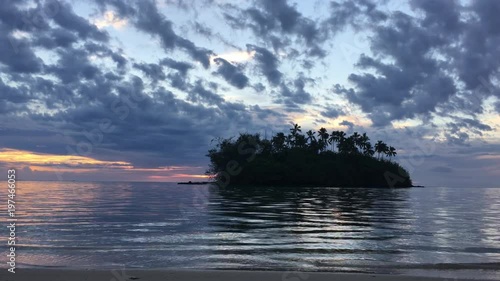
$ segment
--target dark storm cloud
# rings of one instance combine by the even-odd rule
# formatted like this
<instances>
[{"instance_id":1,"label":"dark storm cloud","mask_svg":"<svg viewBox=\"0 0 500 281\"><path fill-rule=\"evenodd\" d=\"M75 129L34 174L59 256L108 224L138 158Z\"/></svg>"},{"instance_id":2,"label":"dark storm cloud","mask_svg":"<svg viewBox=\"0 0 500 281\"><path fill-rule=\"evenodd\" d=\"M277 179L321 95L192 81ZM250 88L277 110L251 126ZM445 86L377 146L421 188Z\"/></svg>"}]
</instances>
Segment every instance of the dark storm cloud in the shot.
<instances>
[{"instance_id":1,"label":"dark storm cloud","mask_svg":"<svg viewBox=\"0 0 500 281\"><path fill-rule=\"evenodd\" d=\"M261 72L267 79L272 85L278 85L281 81L283 75L278 69L279 62L277 57L265 48L259 47L252 45L247 45L248 51L255 51L255 54L254 58L258 63Z\"/></svg>"},{"instance_id":2,"label":"dark storm cloud","mask_svg":"<svg viewBox=\"0 0 500 281\"><path fill-rule=\"evenodd\" d=\"M216 73L221 76L230 84L234 86L239 89L245 88L248 84L249 79L242 71L241 67L236 66L225 60L221 58L215 58L214 60L218 67Z\"/></svg>"}]
</instances>

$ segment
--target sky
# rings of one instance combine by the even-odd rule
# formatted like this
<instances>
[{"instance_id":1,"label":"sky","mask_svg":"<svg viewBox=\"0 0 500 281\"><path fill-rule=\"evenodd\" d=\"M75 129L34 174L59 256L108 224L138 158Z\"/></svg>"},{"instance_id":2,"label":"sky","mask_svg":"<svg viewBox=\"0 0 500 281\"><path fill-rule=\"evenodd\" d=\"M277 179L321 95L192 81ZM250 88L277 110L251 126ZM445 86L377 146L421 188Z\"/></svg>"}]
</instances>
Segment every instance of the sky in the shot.
<instances>
[{"instance_id":1,"label":"sky","mask_svg":"<svg viewBox=\"0 0 500 281\"><path fill-rule=\"evenodd\" d=\"M0 6L0 168L16 168L21 180L161 181L204 180L209 161L206 155L217 137L229 137L244 133L259 133L265 137L299 123L304 130L324 128L349 132L367 132L372 141L383 140L398 149L396 160L409 170L415 184L433 186L500 187L500 0L457 1L447 0L374 1L370 0L334 1L143 0L43 1L5 0Z\"/></svg>"}]
</instances>

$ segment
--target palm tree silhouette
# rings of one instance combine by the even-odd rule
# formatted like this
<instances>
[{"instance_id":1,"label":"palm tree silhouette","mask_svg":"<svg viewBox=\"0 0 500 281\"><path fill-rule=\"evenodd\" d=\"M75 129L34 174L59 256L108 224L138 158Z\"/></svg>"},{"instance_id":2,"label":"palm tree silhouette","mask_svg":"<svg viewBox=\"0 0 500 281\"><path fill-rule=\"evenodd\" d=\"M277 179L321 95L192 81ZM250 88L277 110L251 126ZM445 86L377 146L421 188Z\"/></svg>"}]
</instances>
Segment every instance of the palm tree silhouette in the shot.
<instances>
[{"instance_id":1,"label":"palm tree silhouette","mask_svg":"<svg viewBox=\"0 0 500 281\"><path fill-rule=\"evenodd\" d=\"M294 136L298 134L298 132L302 132L301 130L301 126L297 125L299 124L294 124L293 128L290 129L292 135Z\"/></svg>"},{"instance_id":2,"label":"palm tree silhouette","mask_svg":"<svg viewBox=\"0 0 500 281\"><path fill-rule=\"evenodd\" d=\"M352 136L352 138L356 146L360 146L361 142L360 141L360 137L361 137L358 132L354 132Z\"/></svg>"},{"instance_id":3,"label":"palm tree silhouette","mask_svg":"<svg viewBox=\"0 0 500 281\"><path fill-rule=\"evenodd\" d=\"M370 142L367 142L366 144L365 142L363 154L365 155L372 156L375 152Z\"/></svg>"},{"instance_id":4,"label":"palm tree silhouette","mask_svg":"<svg viewBox=\"0 0 500 281\"><path fill-rule=\"evenodd\" d=\"M286 137L284 133L280 132L273 137L271 141L273 148L276 152L281 152L285 149Z\"/></svg>"},{"instance_id":5,"label":"palm tree silhouette","mask_svg":"<svg viewBox=\"0 0 500 281\"><path fill-rule=\"evenodd\" d=\"M299 124L294 124L293 128L290 129L291 133L291 134L289 137L289 141L291 146L294 147L298 146L298 136L300 135L299 132L303 132L301 130L301 126L297 125Z\"/></svg>"},{"instance_id":6,"label":"palm tree silhouette","mask_svg":"<svg viewBox=\"0 0 500 281\"><path fill-rule=\"evenodd\" d=\"M318 134L320 137L319 146L320 144L320 151L324 151L328 143L329 134L328 133L326 129L322 127L318 132Z\"/></svg>"},{"instance_id":7,"label":"palm tree silhouette","mask_svg":"<svg viewBox=\"0 0 500 281\"><path fill-rule=\"evenodd\" d=\"M337 143L337 147L344 139L346 135L343 131L335 131L331 133L329 140L332 145L332 152L334 149L335 143Z\"/></svg>"},{"instance_id":8,"label":"palm tree silhouette","mask_svg":"<svg viewBox=\"0 0 500 281\"><path fill-rule=\"evenodd\" d=\"M316 139L314 135L316 133L311 130L310 130L306 132L307 138L307 139L309 142L316 141Z\"/></svg>"},{"instance_id":9,"label":"palm tree silhouette","mask_svg":"<svg viewBox=\"0 0 500 281\"><path fill-rule=\"evenodd\" d=\"M392 156L396 156L397 154L396 149L394 147L390 146L390 148L389 146L386 152L385 152L388 157L389 155L390 160Z\"/></svg>"},{"instance_id":10,"label":"palm tree silhouette","mask_svg":"<svg viewBox=\"0 0 500 281\"><path fill-rule=\"evenodd\" d=\"M380 159L381 153L385 153L387 150L387 144L386 144L382 141L379 140L375 145L375 152L379 153L378 154L378 158Z\"/></svg>"}]
</instances>

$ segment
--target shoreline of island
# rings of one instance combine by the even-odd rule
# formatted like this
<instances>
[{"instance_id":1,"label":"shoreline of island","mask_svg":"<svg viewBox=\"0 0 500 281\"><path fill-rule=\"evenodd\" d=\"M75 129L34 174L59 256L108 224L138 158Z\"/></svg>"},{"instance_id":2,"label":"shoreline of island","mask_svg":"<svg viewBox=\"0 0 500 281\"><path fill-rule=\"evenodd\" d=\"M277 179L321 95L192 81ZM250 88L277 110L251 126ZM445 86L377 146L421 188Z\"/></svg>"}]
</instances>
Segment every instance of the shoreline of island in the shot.
<instances>
[{"instance_id":1,"label":"shoreline of island","mask_svg":"<svg viewBox=\"0 0 500 281\"><path fill-rule=\"evenodd\" d=\"M281 187L300 188L314 187L331 188L383 188L385 189L389 187L385 186L369 186L371 185L365 186L333 186L311 185L292 185L288 184L278 185L259 185L240 184L236 185L229 185L230 187L241 188L249 187L258 188L277 188ZM217 181L211 181L195 182L190 181L186 182L177 182L178 185L205 185L212 184L216 185L221 186ZM414 185L410 186L396 186L391 188L397 189L416 188L423 188L426 186L420 185Z\"/></svg>"}]
</instances>

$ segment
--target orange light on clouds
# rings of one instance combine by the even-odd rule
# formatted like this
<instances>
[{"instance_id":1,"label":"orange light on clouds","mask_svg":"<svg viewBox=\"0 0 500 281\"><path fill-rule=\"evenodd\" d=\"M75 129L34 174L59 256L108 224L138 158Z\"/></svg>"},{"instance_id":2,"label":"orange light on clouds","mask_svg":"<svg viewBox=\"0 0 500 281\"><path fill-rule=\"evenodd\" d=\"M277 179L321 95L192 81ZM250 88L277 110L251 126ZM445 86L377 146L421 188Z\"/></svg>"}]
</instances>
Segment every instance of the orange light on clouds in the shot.
<instances>
[{"instance_id":1,"label":"orange light on clouds","mask_svg":"<svg viewBox=\"0 0 500 281\"><path fill-rule=\"evenodd\" d=\"M32 179L37 180L37 177L43 177L52 174L65 174L65 179L70 179L75 178L80 179L88 177L90 179L95 177L119 181L124 180L165 181L170 181L198 179L208 179L209 175L199 174L203 168L198 166L165 166L146 168L136 168L130 162L122 161L105 161L83 156L67 155L58 155L39 153L21 150L2 148L0 151L0 164L6 164L20 169L29 168L34 174L31 175Z\"/></svg>"},{"instance_id":2,"label":"orange light on clouds","mask_svg":"<svg viewBox=\"0 0 500 281\"><path fill-rule=\"evenodd\" d=\"M0 149L0 162L20 165L37 166L51 166L55 165L62 166L82 166L86 167L99 166L129 168L134 168L129 162L119 161L104 161L82 156L68 155L57 155L38 153L27 151L2 148L4 149Z\"/></svg>"},{"instance_id":3,"label":"orange light on clouds","mask_svg":"<svg viewBox=\"0 0 500 281\"><path fill-rule=\"evenodd\" d=\"M481 155L476 157L476 159L487 160L500 160L500 154L490 154L488 155Z\"/></svg>"}]
</instances>

